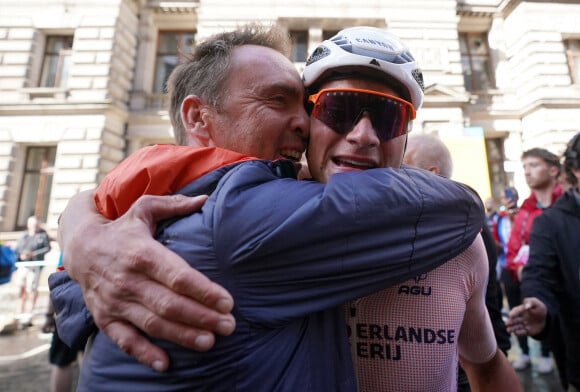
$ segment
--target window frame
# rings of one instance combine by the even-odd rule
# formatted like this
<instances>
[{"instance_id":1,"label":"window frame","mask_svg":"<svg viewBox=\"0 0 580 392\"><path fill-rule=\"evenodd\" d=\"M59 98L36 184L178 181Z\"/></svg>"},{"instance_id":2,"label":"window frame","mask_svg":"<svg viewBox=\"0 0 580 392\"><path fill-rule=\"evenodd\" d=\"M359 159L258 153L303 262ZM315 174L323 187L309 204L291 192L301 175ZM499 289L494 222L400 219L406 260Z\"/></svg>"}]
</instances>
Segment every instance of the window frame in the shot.
<instances>
[{"instance_id":1,"label":"window frame","mask_svg":"<svg viewBox=\"0 0 580 392\"><path fill-rule=\"evenodd\" d=\"M39 76L37 86L43 88L66 88L69 75L68 71L72 57L74 38L74 34L46 34ZM52 48L51 41L54 39L64 41L65 45L57 51ZM53 68L52 63L48 63L51 59L56 59L56 64ZM54 80L51 81L52 75L54 75Z\"/></svg>"},{"instance_id":2,"label":"window frame","mask_svg":"<svg viewBox=\"0 0 580 392\"><path fill-rule=\"evenodd\" d=\"M20 189L16 221L16 229L18 230L26 228L26 221L29 216L34 215L38 217L43 221L47 221L49 204L51 195L57 150L57 146L53 145L31 145L26 147L25 154L25 158ZM29 211L32 207L33 211Z\"/></svg>"},{"instance_id":3,"label":"window frame","mask_svg":"<svg viewBox=\"0 0 580 392\"><path fill-rule=\"evenodd\" d=\"M158 30L154 61L154 75L152 88L152 92L156 94L162 94L166 93L166 83L168 78L172 71L184 56L183 47L183 39L189 39L184 35L192 35L193 40L191 47L195 46L197 30ZM170 34L175 34L176 40L175 53L171 52L162 52L160 49L162 42L161 36ZM159 71L159 60L166 56L174 56L175 63L172 69L168 72L164 72L162 76ZM160 82L159 78L163 76L164 80Z\"/></svg>"},{"instance_id":4,"label":"window frame","mask_svg":"<svg viewBox=\"0 0 580 392\"><path fill-rule=\"evenodd\" d=\"M569 38L564 40L565 50L572 85L573 84L580 84L580 38ZM571 46L571 42L575 42L577 48L575 51Z\"/></svg>"},{"instance_id":5,"label":"window frame","mask_svg":"<svg viewBox=\"0 0 580 392\"><path fill-rule=\"evenodd\" d=\"M310 36L308 29L290 29L289 33L291 40L291 54L290 58L292 62L297 63L303 63L307 61L308 55L309 36ZM303 42L297 42L296 38L303 38ZM300 48L301 53L298 52ZM304 46L301 49L300 46Z\"/></svg>"},{"instance_id":6,"label":"window frame","mask_svg":"<svg viewBox=\"0 0 580 392\"><path fill-rule=\"evenodd\" d=\"M322 39L323 41L331 38L341 31L341 29L323 29L322 32Z\"/></svg>"},{"instance_id":7,"label":"window frame","mask_svg":"<svg viewBox=\"0 0 580 392\"><path fill-rule=\"evenodd\" d=\"M466 90L472 92L487 91L496 88L495 80L495 76L493 72L492 67L488 36L488 31L483 32L459 32L460 54L463 76L465 81L468 79L464 67L464 59L467 59L467 63L469 64L469 74L470 86L465 83ZM476 37L481 38L481 42L483 43L485 52L484 54L473 54L469 43L471 37ZM477 77L481 72L485 72L489 81L489 86L485 87L480 85ZM476 70L474 66L475 60L477 60L482 64L486 64L485 69L480 72ZM462 51L464 46L467 52Z\"/></svg>"}]
</instances>

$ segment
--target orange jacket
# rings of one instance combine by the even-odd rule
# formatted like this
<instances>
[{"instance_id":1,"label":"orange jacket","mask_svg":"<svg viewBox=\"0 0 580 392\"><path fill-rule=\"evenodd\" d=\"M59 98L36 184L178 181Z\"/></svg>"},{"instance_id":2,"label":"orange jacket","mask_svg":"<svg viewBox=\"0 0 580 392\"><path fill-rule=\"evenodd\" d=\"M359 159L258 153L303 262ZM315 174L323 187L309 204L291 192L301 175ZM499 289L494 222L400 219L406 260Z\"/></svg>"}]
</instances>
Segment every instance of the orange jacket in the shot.
<instances>
[{"instance_id":1,"label":"orange jacket","mask_svg":"<svg viewBox=\"0 0 580 392\"><path fill-rule=\"evenodd\" d=\"M128 157L112 170L104 179L94 193L94 198L98 211L108 219L115 219L125 213L136 200L142 195L166 195L174 193L192 181L212 171L229 164L257 159L253 157L216 147L199 147L168 145L155 145L140 149Z\"/></svg>"}]
</instances>

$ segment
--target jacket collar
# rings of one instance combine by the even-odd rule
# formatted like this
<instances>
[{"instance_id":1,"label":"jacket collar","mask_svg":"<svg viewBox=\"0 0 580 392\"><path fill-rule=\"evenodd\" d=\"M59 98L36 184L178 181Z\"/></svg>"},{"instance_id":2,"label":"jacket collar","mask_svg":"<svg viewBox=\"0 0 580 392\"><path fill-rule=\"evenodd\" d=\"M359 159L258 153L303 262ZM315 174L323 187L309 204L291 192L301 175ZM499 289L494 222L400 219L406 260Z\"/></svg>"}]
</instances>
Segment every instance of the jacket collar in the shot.
<instances>
[{"instance_id":1,"label":"jacket collar","mask_svg":"<svg viewBox=\"0 0 580 392\"><path fill-rule=\"evenodd\" d=\"M521 209L531 211L535 210L540 209L537 205L537 200L533 191L528 198L524 200L523 205L522 203ZM560 185L561 184L556 184L552 192L551 199L550 208L554 203L554 202L564 193Z\"/></svg>"}]
</instances>

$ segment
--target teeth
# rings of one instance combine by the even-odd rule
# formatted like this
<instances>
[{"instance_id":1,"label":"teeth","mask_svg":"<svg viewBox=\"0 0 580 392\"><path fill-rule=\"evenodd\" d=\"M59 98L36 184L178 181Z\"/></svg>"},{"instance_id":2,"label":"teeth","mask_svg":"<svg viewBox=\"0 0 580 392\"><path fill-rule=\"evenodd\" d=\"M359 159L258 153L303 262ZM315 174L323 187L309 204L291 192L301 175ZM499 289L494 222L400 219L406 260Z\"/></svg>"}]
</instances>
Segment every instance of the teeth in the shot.
<instances>
[{"instance_id":1,"label":"teeth","mask_svg":"<svg viewBox=\"0 0 580 392\"><path fill-rule=\"evenodd\" d=\"M376 166L369 163L355 161L347 159L336 159L336 162L340 164L344 164L356 167L367 168L372 168Z\"/></svg>"},{"instance_id":2,"label":"teeth","mask_svg":"<svg viewBox=\"0 0 580 392\"><path fill-rule=\"evenodd\" d=\"M292 150L282 150L281 149L280 154L286 158L294 161L298 161L301 159L302 153L298 151Z\"/></svg>"}]
</instances>

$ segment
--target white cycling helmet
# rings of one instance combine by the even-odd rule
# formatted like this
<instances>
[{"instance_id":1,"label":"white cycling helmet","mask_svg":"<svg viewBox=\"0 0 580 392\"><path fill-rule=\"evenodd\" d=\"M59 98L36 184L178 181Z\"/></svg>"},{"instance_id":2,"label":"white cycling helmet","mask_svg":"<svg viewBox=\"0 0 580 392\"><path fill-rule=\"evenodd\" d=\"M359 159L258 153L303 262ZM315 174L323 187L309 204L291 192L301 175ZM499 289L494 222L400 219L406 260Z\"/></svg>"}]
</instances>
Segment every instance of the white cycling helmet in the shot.
<instances>
[{"instance_id":1,"label":"white cycling helmet","mask_svg":"<svg viewBox=\"0 0 580 392\"><path fill-rule=\"evenodd\" d=\"M325 81L356 75L365 75L391 84L395 83L405 88L403 99L410 100L416 110L421 107L424 95L423 77L417 63L407 47L401 41L398 37L384 30L373 27L362 26L343 29L330 39L326 40L319 45L308 59L303 74L304 83L306 88L311 91Z\"/></svg>"}]
</instances>

